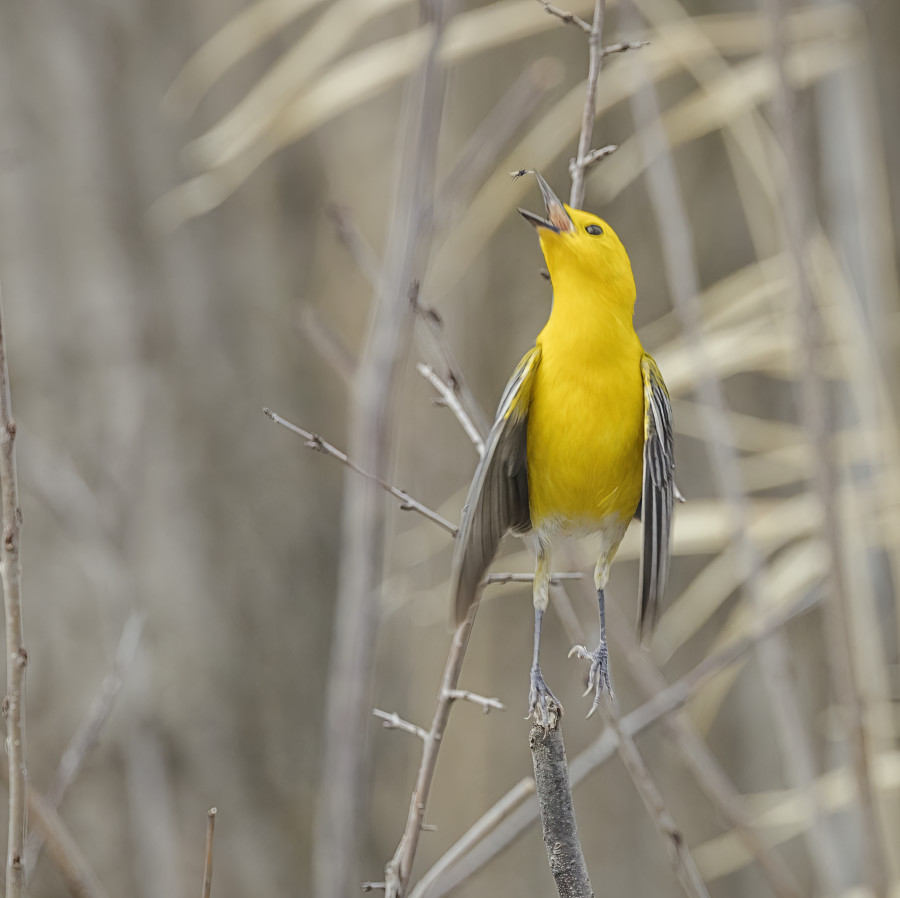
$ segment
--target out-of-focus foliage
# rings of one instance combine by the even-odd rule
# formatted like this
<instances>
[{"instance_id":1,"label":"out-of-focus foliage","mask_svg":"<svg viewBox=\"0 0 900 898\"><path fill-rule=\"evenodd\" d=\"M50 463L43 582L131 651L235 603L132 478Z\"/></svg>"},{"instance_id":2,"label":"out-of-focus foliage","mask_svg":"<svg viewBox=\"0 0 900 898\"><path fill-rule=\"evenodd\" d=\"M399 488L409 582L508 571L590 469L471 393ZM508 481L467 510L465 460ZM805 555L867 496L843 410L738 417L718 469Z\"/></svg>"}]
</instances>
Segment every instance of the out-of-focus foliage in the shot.
<instances>
[{"instance_id":1,"label":"out-of-focus foliage","mask_svg":"<svg viewBox=\"0 0 900 898\"><path fill-rule=\"evenodd\" d=\"M347 383L321 350L323 326L353 362L363 343L373 290L337 236L330 207L342 205L376 255L382 251L393 202L404 83L428 52L430 37L409 0L259 0L251 5L144 0L76 6L55 0L14 1L0 8L0 265L22 484L29 777L42 790L107 671L128 615L143 614L144 633L113 713L61 812L110 894L187 896L201 881L205 810L217 805L215 897L304 894L309 873L344 476L353 476L262 416L264 404L341 444L346 441ZM674 395L679 486L690 501L678 508L670 599L652 653L670 681L753 625L734 552L732 517L714 487L695 390L699 372L672 313L657 230L643 182L644 162L627 103L647 70L656 84L696 240L705 341L715 375L723 381L751 515L750 534L767 560L764 594L773 607L821 589L827 562L794 385L799 373L789 274L776 214L778 158L765 111L774 87L765 24L750 2L637 0L644 27L625 33L611 4L605 40L650 39L641 51L608 58L601 76L595 143L621 146L588 177L586 205L612 220L630 252L638 286L637 322ZM864 701L877 796L895 879L899 874L898 634L900 630L900 456L897 426L897 188L900 9L892 3L805 2L791 14L789 66L817 213L810 254L813 282L828 327L827 365L838 409L839 507L856 671ZM544 322L550 300L535 239L514 208L539 203L531 180L511 181L509 170L538 167L563 192L580 122L587 66L585 36L528 0L459 3L439 50L449 72L438 181L453 169L471 135L523 72L544 56L562 61L538 71L542 101L464 200L448 195L420 299L441 313L450 343L479 403L490 413L509 373ZM528 585L491 586L475 627L462 685L504 699L511 711L483 718L472 705L456 708L443 748L416 871L423 873L482 812L531 771L524 712L532 625ZM430 716L447 647L448 534L399 510L393 517L371 703L424 725ZM813 879L801 835L809 821L784 772L753 654L700 690L688 711L808 894ZM675 894L665 854L626 774L615 759L579 786L574 801L597 894ZM786 627L807 731L814 742L828 827L850 847L838 863L846 889L865 879L845 744L830 682L820 609ZM428 341L415 342L404 387L395 481L455 521L476 459L471 443L411 362L434 362ZM765 887L757 870L688 776L672 746L653 728L638 742L715 895L758 895ZM375 881L400 836L418 761L418 742L372 721L365 750L371 776L358 802L367 842L355 876ZM457 893L545 895L553 888L536 826ZM570 757L596 739L598 723L581 719L581 678L559 619L547 615L544 672L565 705ZM636 589L636 533L628 534L608 594L631 620ZM611 663L623 711L645 699L614 651ZM46 857L37 868L32 895L65 893ZM573 582L575 612L593 641L595 610ZM530 558L512 541L496 570L529 570Z\"/></svg>"}]
</instances>

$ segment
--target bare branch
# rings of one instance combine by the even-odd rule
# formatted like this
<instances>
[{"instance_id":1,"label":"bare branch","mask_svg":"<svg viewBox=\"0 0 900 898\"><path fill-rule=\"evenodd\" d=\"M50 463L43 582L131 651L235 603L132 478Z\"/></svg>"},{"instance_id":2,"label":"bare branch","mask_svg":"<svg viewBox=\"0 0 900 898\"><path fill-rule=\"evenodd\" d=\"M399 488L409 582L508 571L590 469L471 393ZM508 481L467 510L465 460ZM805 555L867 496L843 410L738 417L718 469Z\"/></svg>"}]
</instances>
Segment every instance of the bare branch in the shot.
<instances>
[{"instance_id":1,"label":"bare branch","mask_svg":"<svg viewBox=\"0 0 900 898\"><path fill-rule=\"evenodd\" d=\"M781 898L800 898L801 893L790 870L778 855L770 849L751 825L751 816L740 794L691 722L689 715L682 711L663 719L667 735L678 749L684 762L720 815L734 827L740 839L757 860L775 895ZM631 675L650 696L659 693L668 685L648 653L641 649L630 623L625 621L624 617L614 603L609 603L607 609L610 620L609 632L614 643L618 643L619 655L627 660Z\"/></svg>"},{"instance_id":2,"label":"bare branch","mask_svg":"<svg viewBox=\"0 0 900 898\"><path fill-rule=\"evenodd\" d=\"M455 631L445 668L438 700L431 728L425 740L422 758L403 836L394 855L385 868L386 898L402 898L406 892L424 819L438 754L453 703L471 629L478 606L477 600L472 606L466 619Z\"/></svg>"},{"instance_id":3,"label":"bare branch","mask_svg":"<svg viewBox=\"0 0 900 898\"><path fill-rule=\"evenodd\" d=\"M372 712L374 716L378 717L384 721L383 726L386 729L398 729L409 733L416 736L424 741L428 738L428 731L399 717L396 712L389 713L376 708Z\"/></svg>"},{"instance_id":4,"label":"bare branch","mask_svg":"<svg viewBox=\"0 0 900 898\"><path fill-rule=\"evenodd\" d=\"M537 797L540 805L543 836L550 866L560 898L594 898L577 829L573 805L566 754L560 725L552 726L547 731L541 724L534 724L531 729L529 742L532 754Z\"/></svg>"},{"instance_id":5,"label":"bare branch","mask_svg":"<svg viewBox=\"0 0 900 898\"><path fill-rule=\"evenodd\" d=\"M6 884L6 898L20 898L24 885L24 856L26 809L26 779L24 694L25 674L28 658L24 643L21 601L21 567L19 555L22 517L19 505L15 447L16 426L12 413L2 302L0 302L0 490L2 494L2 548L0 552L0 574L3 586L6 629L7 671L7 690L2 709L7 722L7 732L9 788L9 821Z\"/></svg>"},{"instance_id":6,"label":"bare branch","mask_svg":"<svg viewBox=\"0 0 900 898\"><path fill-rule=\"evenodd\" d=\"M491 860L521 834L539 816L538 801L529 801L533 793L533 781L529 781L532 786L530 790L519 783L480 818L470 829L436 864L439 872L428 871L409 898L441 898ZM682 708L695 692L712 677L736 662L758 642L817 605L820 595L806 595L789 606L767 613L757 620L755 630L708 656L685 675L621 719L622 731L633 738L666 716ZM575 787L616 753L616 741L610 730L606 730L570 763L571 786Z\"/></svg>"},{"instance_id":7,"label":"bare branch","mask_svg":"<svg viewBox=\"0 0 900 898\"><path fill-rule=\"evenodd\" d=\"M569 205L575 208L581 208L584 201L585 190L586 160L590 149L596 110L596 100L597 84L603 59L602 44L602 34L606 5L606 0L595 0L593 18L589 38L589 49L590 57L588 81L583 112L581 129L573 174Z\"/></svg>"},{"instance_id":8,"label":"bare branch","mask_svg":"<svg viewBox=\"0 0 900 898\"><path fill-rule=\"evenodd\" d=\"M339 376L345 385L350 385L354 378L356 367L356 360L335 332L323 321L312 305L305 304L298 310L295 324L311 345Z\"/></svg>"},{"instance_id":9,"label":"bare branch","mask_svg":"<svg viewBox=\"0 0 900 898\"><path fill-rule=\"evenodd\" d=\"M611 155L618 149L618 145L614 145L610 144L601 148L590 150L585 157L582 164L582 168L585 173L602 160ZM577 170L577 162L574 158L570 160L569 167L570 177L575 178Z\"/></svg>"},{"instance_id":10,"label":"bare branch","mask_svg":"<svg viewBox=\"0 0 900 898\"><path fill-rule=\"evenodd\" d=\"M484 585L500 585L512 583L529 583L534 581L534 573L518 573L502 572L496 573L488 574L483 581ZM578 580L583 579L584 575L580 572L555 572L551 574L550 585L558 585L561 581L568 580Z\"/></svg>"},{"instance_id":11,"label":"bare branch","mask_svg":"<svg viewBox=\"0 0 900 898\"><path fill-rule=\"evenodd\" d=\"M28 784L26 791L28 818L30 822L41 834L45 842L48 856L65 883L67 889L74 898L108 898L107 894L71 833L59 815L33 787ZM9 783L9 773L7 765L0 765L0 778Z\"/></svg>"},{"instance_id":12,"label":"bare branch","mask_svg":"<svg viewBox=\"0 0 900 898\"><path fill-rule=\"evenodd\" d=\"M331 217L334 223L338 237L356 264L361 274L370 285L377 288L381 277L381 263L375 251L359 230L349 208L345 206L336 204L330 208Z\"/></svg>"},{"instance_id":13,"label":"bare branch","mask_svg":"<svg viewBox=\"0 0 900 898\"><path fill-rule=\"evenodd\" d=\"M565 11L544 0L539 1L547 13L560 19L563 23L573 25L580 29L587 34L591 34L591 26L585 21L573 13Z\"/></svg>"},{"instance_id":14,"label":"bare branch","mask_svg":"<svg viewBox=\"0 0 900 898\"><path fill-rule=\"evenodd\" d=\"M128 669L133 659L143 625L141 614L133 613L124 625L109 673L105 676L98 694L92 701L84 718L70 740L60 759L56 772L44 798L47 805L54 810L58 809L68 789L77 777L86 758L96 742L102 729L110 715ZM43 845L43 836L39 830L34 830L27 836L25 857L26 883L33 876Z\"/></svg>"},{"instance_id":15,"label":"bare branch","mask_svg":"<svg viewBox=\"0 0 900 898\"><path fill-rule=\"evenodd\" d=\"M319 436L288 421L270 409L264 408L263 413L275 422L303 437L308 448L331 456L365 478L377 484L384 490L399 500L401 509L415 511L438 525L455 537L458 528L438 513L424 505L404 491L393 486L379 477L361 468L343 452Z\"/></svg>"},{"instance_id":16,"label":"bare branch","mask_svg":"<svg viewBox=\"0 0 900 898\"><path fill-rule=\"evenodd\" d=\"M621 41L614 44L605 46L602 51L603 58L608 56L636 50L650 45L651 41Z\"/></svg>"},{"instance_id":17,"label":"bare branch","mask_svg":"<svg viewBox=\"0 0 900 898\"><path fill-rule=\"evenodd\" d=\"M418 372L430 382L440 394L442 403L448 407L456 417L466 434L472 442L478 452L479 456L484 456L484 440L469 416L463 408L452 387L444 383L429 365L418 363L416 367Z\"/></svg>"},{"instance_id":18,"label":"bare branch","mask_svg":"<svg viewBox=\"0 0 900 898\"><path fill-rule=\"evenodd\" d=\"M471 702L482 707L482 711L486 714L493 709L502 711L506 709L503 703L495 698L489 698L466 690L452 689L448 693L448 697L452 700L462 700Z\"/></svg>"},{"instance_id":19,"label":"bare branch","mask_svg":"<svg viewBox=\"0 0 900 898\"><path fill-rule=\"evenodd\" d=\"M202 890L202 898L210 898L213 864L213 842L215 823L217 808L213 807L208 811L207 820L207 824L204 872Z\"/></svg>"}]
</instances>

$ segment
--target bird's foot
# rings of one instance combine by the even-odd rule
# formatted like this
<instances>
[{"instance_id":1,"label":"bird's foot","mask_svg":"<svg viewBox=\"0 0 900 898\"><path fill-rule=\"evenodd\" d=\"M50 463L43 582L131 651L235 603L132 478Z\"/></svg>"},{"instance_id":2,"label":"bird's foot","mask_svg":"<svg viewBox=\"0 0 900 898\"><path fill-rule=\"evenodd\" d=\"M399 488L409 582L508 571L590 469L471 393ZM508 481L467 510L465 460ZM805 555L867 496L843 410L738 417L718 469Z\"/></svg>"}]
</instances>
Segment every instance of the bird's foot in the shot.
<instances>
[{"instance_id":1,"label":"bird's foot","mask_svg":"<svg viewBox=\"0 0 900 898\"><path fill-rule=\"evenodd\" d=\"M529 711L526 719L532 718L545 729L545 734L550 729L556 727L557 723L563 712L562 705L545 683L539 666L535 665L531 670L530 678Z\"/></svg>"},{"instance_id":2,"label":"bird's foot","mask_svg":"<svg viewBox=\"0 0 900 898\"><path fill-rule=\"evenodd\" d=\"M576 656L580 659L586 659L591 661L588 677L586 690L584 696L589 695L593 690L594 696L591 708L587 714L587 718L591 717L599 706L604 689L608 692L612 699L613 693L610 681L607 644L604 639L593 653L589 651L583 646L579 645L573 646L569 653L569 657Z\"/></svg>"}]
</instances>

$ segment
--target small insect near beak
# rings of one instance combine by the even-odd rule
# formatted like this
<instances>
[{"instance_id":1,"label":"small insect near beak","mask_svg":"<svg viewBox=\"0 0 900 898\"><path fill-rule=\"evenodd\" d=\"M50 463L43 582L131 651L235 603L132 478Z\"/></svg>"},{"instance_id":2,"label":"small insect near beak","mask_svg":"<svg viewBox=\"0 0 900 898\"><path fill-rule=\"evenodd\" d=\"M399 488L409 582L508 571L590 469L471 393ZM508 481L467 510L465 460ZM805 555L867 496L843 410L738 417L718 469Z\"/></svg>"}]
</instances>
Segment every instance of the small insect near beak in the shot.
<instances>
[{"instance_id":1,"label":"small insect near beak","mask_svg":"<svg viewBox=\"0 0 900 898\"><path fill-rule=\"evenodd\" d=\"M562 203L554 193L540 173L534 172L540 188L544 202L547 215L546 219L532 212L519 208L520 214L536 228L543 228L555 233L572 232L576 229Z\"/></svg>"}]
</instances>

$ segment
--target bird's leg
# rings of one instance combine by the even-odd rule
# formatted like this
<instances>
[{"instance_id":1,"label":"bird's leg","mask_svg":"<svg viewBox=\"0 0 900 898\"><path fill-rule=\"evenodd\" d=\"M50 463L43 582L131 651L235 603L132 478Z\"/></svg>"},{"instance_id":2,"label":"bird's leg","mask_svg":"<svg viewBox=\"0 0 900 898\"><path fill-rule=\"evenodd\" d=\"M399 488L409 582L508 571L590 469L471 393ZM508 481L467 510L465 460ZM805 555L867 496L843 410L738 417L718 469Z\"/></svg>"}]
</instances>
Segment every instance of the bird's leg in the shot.
<instances>
[{"instance_id":1,"label":"bird's leg","mask_svg":"<svg viewBox=\"0 0 900 898\"><path fill-rule=\"evenodd\" d=\"M549 600L550 568L550 559L549 548L538 540L537 545L537 560L533 590L535 612L533 661L530 674L529 712L527 718L532 718L543 726L545 730L555 725L563 710L560 703L544 681L539 662L539 655L542 619Z\"/></svg>"},{"instance_id":2,"label":"bird's leg","mask_svg":"<svg viewBox=\"0 0 900 898\"><path fill-rule=\"evenodd\" d=\"M576 645L570 651L569 656L575 655L579 658L591 660L585 696L589 695L593 690L594 696L591 708L586 717L591 717L599 705L604 689L613 695L609 674L608 655L606 636L605 611L605 586L608 579L608 565L600 561L595 572L595 581L597 588L600 623L600 640L597 649L593 652L588 651L584 646Z\"/></svg>"}]
</instances>

